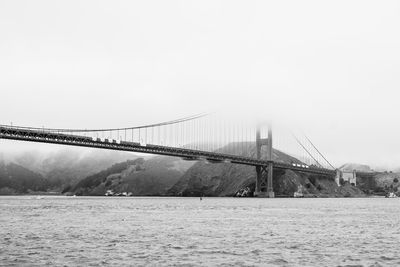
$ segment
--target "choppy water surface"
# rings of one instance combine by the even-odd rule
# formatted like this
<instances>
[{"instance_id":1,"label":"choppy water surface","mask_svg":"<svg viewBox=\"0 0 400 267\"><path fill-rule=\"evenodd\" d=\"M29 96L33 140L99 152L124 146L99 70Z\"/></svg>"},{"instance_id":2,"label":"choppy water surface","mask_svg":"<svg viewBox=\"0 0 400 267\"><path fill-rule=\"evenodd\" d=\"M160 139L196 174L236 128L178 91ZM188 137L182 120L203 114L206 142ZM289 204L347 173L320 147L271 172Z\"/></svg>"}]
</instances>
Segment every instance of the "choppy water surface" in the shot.
<instances>
[{"instance_id":1,"label":"choppy water surface","mask_svg":"<svg viewBox=\"0 0 400 267\"><path fill-rule=\"evenodd\" d=\"M400 199L258 199L204 198L202 202L197 198L128 198L46 197L39 199L28 197L0 197L0 264L4 266L49 266L146 265L201 265L242 266L263 265L290 266L400 266Z\"/></svg>"}]
</instances>

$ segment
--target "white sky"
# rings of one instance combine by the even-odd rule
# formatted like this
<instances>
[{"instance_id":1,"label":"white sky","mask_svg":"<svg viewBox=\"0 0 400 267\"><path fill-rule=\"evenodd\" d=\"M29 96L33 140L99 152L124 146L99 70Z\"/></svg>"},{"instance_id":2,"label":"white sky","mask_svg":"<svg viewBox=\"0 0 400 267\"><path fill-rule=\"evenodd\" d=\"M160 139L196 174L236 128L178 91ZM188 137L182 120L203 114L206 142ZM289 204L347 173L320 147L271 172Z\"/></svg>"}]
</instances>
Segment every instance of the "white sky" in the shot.
<instances>
[{"instance_id":1,"label":"white sky","mask_svg":"<svg viewBox=\"0 0 400 267\"><path fill-rule=\"evenodd\" d=\"M181 1L26 1L2 0L0 6L0 124L12 122L16 125L80 128L126 126L163 121L203 112L225 110L244 116L281 120L300 125L324 153L333 163L357 162L375 165L400 166L399 90L400 86L400 1L390 1ZM14 148L15 142L1 141L3 148ZM19 144L15 149L22 149Z\"/></svg>"}]
</instances>

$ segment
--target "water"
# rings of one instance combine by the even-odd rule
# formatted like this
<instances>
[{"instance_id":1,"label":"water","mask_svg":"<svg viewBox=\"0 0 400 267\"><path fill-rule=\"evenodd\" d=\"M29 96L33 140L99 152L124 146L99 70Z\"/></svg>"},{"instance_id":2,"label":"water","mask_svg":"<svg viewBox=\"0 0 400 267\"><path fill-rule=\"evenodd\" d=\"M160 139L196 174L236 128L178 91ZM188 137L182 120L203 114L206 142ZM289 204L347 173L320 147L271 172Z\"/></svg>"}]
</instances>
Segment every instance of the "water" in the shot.
<instances>
[{"instance_id":1,"label":"water","mask_svg":"<svg viewBox=\"0 0 400 267\"><path fill-rule=\"evenodd\" d=\"M0 265L5 266L121 266L162 265L209 266L343 266L400 266L400 199L258 199L204 198L202 202L197 198L145 198L45 197L41 200L31 196L18 197L0 197Z\"/></svg>"}]
</instances>

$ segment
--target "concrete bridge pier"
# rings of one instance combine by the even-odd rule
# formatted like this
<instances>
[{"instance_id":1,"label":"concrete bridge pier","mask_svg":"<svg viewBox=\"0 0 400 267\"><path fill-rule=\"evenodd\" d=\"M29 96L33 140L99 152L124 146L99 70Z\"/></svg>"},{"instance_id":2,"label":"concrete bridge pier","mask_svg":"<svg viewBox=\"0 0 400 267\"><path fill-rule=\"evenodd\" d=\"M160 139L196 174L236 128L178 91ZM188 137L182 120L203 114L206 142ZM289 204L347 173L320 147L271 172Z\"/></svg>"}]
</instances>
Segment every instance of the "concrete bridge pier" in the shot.
<instances>
[{"instance_id":1,"label":"concrete bridge pier","mask_svg":"<svg viewBox=\"0 0 400 267\"><path fill-rule=\"evenodd\" d=\"M273 189L273 162L272 158L273 154L272 149L272 130L269 125L268 132L268 139L261 139L260 133L260 129L258 126L256 133L256 149L257 159L261 159L261 149L263 145L267 145L267 158L268 164L264 166L256 166L256 186L254 195L257 197L261 197L274 198L275 196Z\"/></svg>"},{"instance_id":2,"label":"concrete bridge pier","mask_svg":"<svg viewBox=\"0 0 400 267\"><path fill-rule=\"evenodd\" d=\"M274 198L275 196L273 189L273 161L269 161L268 164L267 182L267 196L270 198Z\"/></svg>"},{"instance_id":3,"label":"concrete bridge pier","mask_svg":"<svg viewBox=\"0 0 400 267\"><path fill-rule=\"evenodd\" d=\"M340 185L340 180L343 176L343 174L341 170L337 169L336 168L335 182L336 182L339 187Z\"/></svg>"}]
</instances>

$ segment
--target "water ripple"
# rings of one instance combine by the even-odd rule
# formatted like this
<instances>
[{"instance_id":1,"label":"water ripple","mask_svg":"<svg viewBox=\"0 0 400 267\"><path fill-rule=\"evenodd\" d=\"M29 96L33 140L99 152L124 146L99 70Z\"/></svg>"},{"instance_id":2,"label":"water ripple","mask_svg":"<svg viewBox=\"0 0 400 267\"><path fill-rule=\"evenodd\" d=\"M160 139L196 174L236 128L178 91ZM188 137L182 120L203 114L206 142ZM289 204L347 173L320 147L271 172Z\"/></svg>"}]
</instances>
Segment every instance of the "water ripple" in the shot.
<instances>
[{"instance_id":1,"label":"water ripple","mask_svg":"<svg viewBox=\"0 0 400 267\"><path fill-rule=\"evenodd\" d=\"M389 199L256 199L204 198L202 202L195 198L134 198L46 197L42 199L33 199L29 197L0 197L0 266L116 266L120 265L139 266L297 266L400 266L400 256L398 248L400 237L400 201Z\"/></svg>"}]
</instances>

